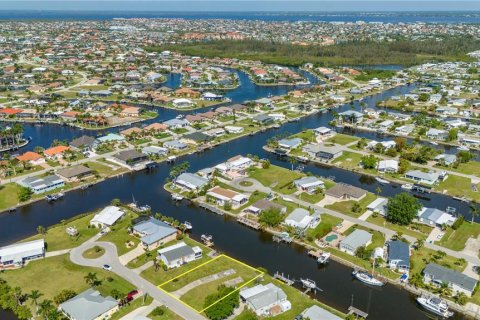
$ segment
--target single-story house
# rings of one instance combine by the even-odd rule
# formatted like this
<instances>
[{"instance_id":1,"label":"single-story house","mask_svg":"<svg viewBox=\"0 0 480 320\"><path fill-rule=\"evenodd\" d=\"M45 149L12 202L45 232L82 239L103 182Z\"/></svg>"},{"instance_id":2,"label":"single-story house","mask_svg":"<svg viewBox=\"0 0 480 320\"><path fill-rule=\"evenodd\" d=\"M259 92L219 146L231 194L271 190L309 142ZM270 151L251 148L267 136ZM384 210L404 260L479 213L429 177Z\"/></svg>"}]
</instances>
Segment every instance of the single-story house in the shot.
<instances>
[{"instance_id":1,"label":"single-story house","mask_svg":"<svg viewBox=\"0 0 480 320\"><path fill-rule=\"evenodd\" d=\"M422 184L432 185L436 183L439 179L441 175L437 172L433 171L429 172L425 172L418 170L411 170L405 173L405 178L413 180L418 183L424 183Z\"/></svg>"},{"instance_id":2,"label":"single-story house","mask_svg":"<svg viewBox=\"0 0 480 320\"><path fill-rule=\"evenodd\" d=\"M341 320L343 319L330 312L316 305L313 305L302 312L303 319L316 320Z\"/></svg>"},{"instance_id":3,"label":"single-story house","mask_svg":"<svg viewBox=\"0 0 480 320\"><path fill-rule=\"evenodd\" d=\"M278 145L279 147L287 150L291 150L296 148L300 146L302 143L302 139L298 138L294 138L290 139L282 139L278 141Z\"/></svg>"},{"instance_id":4,"label":"single-story house","mask_svg":"<svg viewBox=\"0 0 480 320\"><path fill-rule=\"evenodd\" d=\"M259 284L250 288L244 288L240 290L240 296L242 301L246 304L247 308L255 312L259 316L273 316L282 313L291 309L291 304L283 290L271 283L265 285Z\"/></svg>"},{"instance_id":5,"label":"single-story house","mask_svg":"<svg viewBox=\"0 0 480 320\"><path fill-rule=\"evenodd\" d=\"M358 123L362 121L363 119L363 114L360 112L352 110L349 110L338 114L343 121L346 121L352 123Z\"/></svg>"},{"instance_id":6,"label":"single-story house","mask_svg":"<svg viewBox=\"0 0 480 320\"><path fill-rule=\"evenodd\" d=\"M437 140L446 140L448 135L447 131L439 129L431 128L426 132L426 137L430 139Z\"/></svg>"},{"instance_id":7,"label":"single-story house","mask_svg":"<svg viewBox=\"0 0 480 320\"><path fill-rule=\"evenodd\" d=\"M28 151L23 154L19 156L16 157L17 160L21 162L27 162L34 166L43 164L46 162L44 157L39 154L35 152L29 151Z\"/></svg>"},{"instance_id":8,"label":"single-story house","mask_svg":"<svg viewBox=\"0 0 480 320\"><path fill-rule=\"evenodd\" d=\"M183 119L178 119L174 118L163 122L163 124L167 126L169 129L173 130L187 127L189 124L189 122L187 120Z\"/></svg>"},{"instance_id":9,"label":"single-story house","mask_svg":"<svg viewBox=\"0 0 480 320\"><path fill-rule=\"evenodd\" d=\"M163 146L168 149L177 150L183 150L187 148L188 146L188 145L178 140L170 140L172 141L167 141L163 143Z\"/></svg>"},{"instance_id":10,"label":"single-story house","mask_svg":"<svg viewBox=\"0 0 480 320\"><path fill-rule=\"evenodd\" d=\"M76 165L78 166L74 166L61 169L57 170L57 175L61 177L66 181L69 182L78 181L80 180L89 178L94 176L94 171L91 169L83 165Z\"/></svg>"},{"instance_id":11,"label":"single-story house","mask_svg":"<svg viewBox=\"0 0 480 320\"><path fill-rule=\"evenodd\" d=\"M117 162L118 162L124 165L131 166L136 166L140 164L144 163L148 161L148 156L142 153L135 150L123 150L113 156Z\"/></svg>"},{"instance_id":12,"label":"single-story house","mask_svg":"<svg viewBox=\"0 0 480 320\"><path fill-rule=\"evenodd\" d=\"M270 201L265 199L261 199L256 202L247 208L245 211L258 215L265 211L272 210L270 209L275 209L279 210L282 214L286 212L286 207Z\"/></svg>"},{"instance_id":13,"label":"single-story house","mask_svg":"<svg viewBox=\"0 0 480 320\"><path fill-rule=\"evenodd\" d=\"M300 190L311 194L313 193L319 188L325 189L325 185L323 181L313 176L307 176L309 177L305 177L295 180L294 182L295 186Z\"/></svg>"},{"instance_id":14,"label":"single-story house","mask_svg":"<svg viewBox=\"0 0 480 320\"><path fill-rule=\"evenodd\" d=\"M315 228L320 222L320 216L317 212L313 215L310 215L309 211L302 208L295 208L284 220L285 225L300 229L300 230L304 230L308 228Z\"/></svg>"},{"instance_id":15,"label":"single-story house","mask_svg":"<svg viewBox=\"0 0 480 320\"><path fill-rule=\"evenodd\" d=\"M71 149L67 146L60 145L58 146L52 147L43 151L44 155L48 158L52 160L62 159L60 158L62 158L65 151L69 150Z\"/></svg>"},{"instance_id":16,"label":"single-story house","mask_svg":"<svg viewBox=\"0 0 480 320\"><path fill-rule=\"evenodd\" d=\"M453 164L457 161L457 156L454 154L441 154L435 157L436 162L437 161L445 165L445 166L449 166Z\"/></svg>"},{"instance_id":17,"label":"single-story house","mask_svg":"<svg viewBox=\"0 0 480 320\"><path fill-rule=\"evenodd\" d=\"M168 154L168 149L166 148L155 146L147 146L143 148L142 149L141 153L148 155L148 156L152 155L159 156L164 156Z\"/></svg>"},{"instance_id":18,"label":"single-story house","mask_svg":"<svg viewBox=\"0 0 480 320\"><path fill-rule=\"evenodd\" d=\"M69 144L72 149L78 150L83 152L88 151L94 149L97 143L97 140L93 137L84 135L71 141Z\"/></svg>"},{"instance_id":19,"label":"single-story house","mask_svg":"<svg viewBox=\"0 0 480 320\"><path fill-rule=\"evenodd\" d=\"M399 162L396 160L390 159L386 159L388 160L382 160L378 161L377 168L378 171L381 172L394 173L398 172L399 166Z\"/></svg>"},{"instance_id":20,"label":"single-story house","mask_svg":"<svg viewBox=\"0 0 480 320\"><path fill-rule=\"evenodd\" d=\"M199 144L208 142L212 140L212 137L204 133L200 132L195 132L184 135L181 139L181 141L190 144Z\"/></svg>"},{"instance_id":21,"label":"single-story house","mask_svg":"<svg viewBox=\"0 0 480 320\"><path fill-rule=\"evenodd\" d=\"M174 184L179 187L186 189L190 191L198 191L205 187L208 183L208 179L199 176L195 174L189 173L182 173L174 180Z\"/></svg>"},{"instance_id":22,"label":"single-story house","mask_svg":"<svg viewBox=\"0 0 480 320\"><path fill-rule=\"evenodd\" d=\"M94 216L90 222L90 225L92 225L98 228L102 228L109 227L115 224L125 213L123 210L116 206L108 206Z\"/></svg>"},{"instance_id":23,"label":"single-story house","mask_svg":"<svg viewBox=\"0 0 480 320\"><path fill-rule=\"evenodd\" d=\"M45 243L44 239L39 239L31 241L18 243L6 246L0 248L0 269L20 267L27 261L45 257Z\"/></svg>"},{"instance_id":24,"label":"single-story house","mask_svg":"<svg viewBox=\"0 0 480 320\"><path fill-rule=\"evenodd\" d=\"M325 127L319 127L315 129L313 129L313 130L317 136L326 137L330 136L335 134L335 133L332 129Z\"/></svg>"},{"instance_id":25,"label":"single-story house","mask_svg":"<svg viewBox=\"0 0 480 320\"><path fill-rule=\"evenodd\" d=\"M110 296L106 297L103 297L100 292L90 288L89 289L59 305L59 309L69 320L92 320L107 319L118 310L119 306L117 300Z\"/></svg>"},{"instance_id":26,"label":"single-story house","mask_svg":"<svg viewBox=\"0 0 480 320\"><path fill-rule=\"evenodd\" d=\"M231 190L225 189L217 186L207 191L207 197L210 197L214 199L217 205L223 206L228 203L232 205L232 207L238 207L246 203L249 198L245 195Z\"/></svg>"},{"instance_id":27,"label":"single-story house","mask_svg":"<svg viewBox=\"0 0 480 320\"><path fill-rule=\"evenodd\" d=\"M424 283L440 286L446 282L453 292L462 292L471 297L477 284L477 280L457 271L444 267L434 263L429 263L423 271L423 279Z\"/></svg>"},{"instance_id":28,"label":"single-story house","mask_svg":"<svg viewBox=\"0 0 480 320\"><path fill-rule=\"evenodd\" d=\"M337 183L336 185L329 189L325 191L325 195L341 200L353 200L358 201L365 197L367 193L368 192L360 188L350 185L342 183Z\"/></svg>"},{"instance_id":29,"label":"single-story house","mask_svg":"<svg viewBox=\"0 0 480 320\"><path fill-rule=\"evenodd\" d=\"M252 122L255 123L262 124L260 125L265 125L270 124L274 122L274 118L271 117L267 115L263 114L260 114L252 118Z\"/></svg>"},{"instance_id":30,"label":"single-story house","mask_svg":"<svg viewBox=\"0 0 480 320\"><path fill-rule=\"evenodd\" d=\"M100 142L98 143L115 142L121 142L125 141L125 137L122 136L118 134L112 133L110 133L106 135L98 138L96 139Z\"/></svg>"},{"instance_id":31,"label":"single-story house","mask_svg":"<svg viewBox=\"0 0 480 320\"><path fill-rule=\"evenodd\" d=\"M410 269L410 253L409 244L402 241L397 240L395 241L388 241L388 254L387 263L391 269L399 271L403 273L408 273Z\"/></svg>"},{"instance_id":32,"label":"single-story house","mask_svg":"<svg viewBox=\"0 0 480 320\"><path fill-rule=\"evenodd\" d=\"M423 207L418 213L418 217L417 220L421 223L432 226L438 226L440 227L445 224L451 226L458 219L450 214L441 210L434 208L427 208Z\"/></svg>"},{"instance_id":33,"label":"single-story house","mask_svg":"<svg viewBox=\"0 0 480 320\"><path fill-rule=\"evenodd\" d=\"M174 99L172 102L174 107L179 108L190 108L195 104L192 100L184 98L177 98L179 99Z\"/></svg>"},{"instance_id":34,"label":"single-story house","mask_svg":"<svg viewBox=\"0 0 480 320\"><path fill-rule=\"evenodd\" d=\"M44 177L34 176L26 178L17 182L21 186L31 189L33 193L38 194L50 191L59 188L64 187L65 183L63 179L56 175L51 175Z\"/></svg>"},{"instance_id":35,"label":"single-story house","mask_svg":"<svg viewBox=\"0 0 480 320\"><path fill-rule=\"evenodd\" d=\"M336 146L328 146L317 144L308 144L304 146L303 145L302 151L307 153L310 157L322 159L327 160L333 160L337 158L343 154L343 150L340 147Z\"/></svg>"},{"instance_id":36,"label":"single-story house","mask_svg":"<svg viewBox=\"0 0 480 320\"><path fill-rule=\"evenodd\" d=\"M356 229L349 235L340 242L339 246L340 250L345 252L351 255L355 255L356 251L361 247L367 247L371 243L372 239L372 234L371 234L364 230Z\"/></svg>"},{"instance_id":37,"label":"single-story house","mask_svg":"<svg viewBox=\"0 0 480 320\"><path fill-rule=\"evenodd\" d=\"M135 225L132 230L133 234L139 236L142 244L145 248L152 249L176 239L177 230L165 223L154 218L148 219L150 220L142 221Z\"/></svg>"},{"instance_id":38,"label":"single-story house","mask_svg":"<svg viewBox=\"0 0 480 320\"><path fill-rule=\"evenodd\" d=\"M388 199L380 197L379 197L373 201L368 205L367 206L367 210L369 210L373 212L378 213L383 216L387 215L386 214L387 209Z\"/></svg>"},{"instance_id":39,"label":"single-story house","mask_svg":"<svg viewBox=\"0 0 480 320\"><path fill-rule=\"evenodd\" d=\"M183 241L174 245L163 248L158 250L158 257L169 269L179 267L182 265L201 258L203 253L201 248L197 246L193 247L188 245Z\"/></svg>"},{"instance_id":40,"label":"single-story house","mask_svg":"<svg viewBox=\"0 0 480 320\"><path fill-rule=\"evenodd\" d=\"M245 131L243 127L235 126L225 126L224 129L225 129L227 133L234 134L239 134Z\"/></svg>"}]
</instances>

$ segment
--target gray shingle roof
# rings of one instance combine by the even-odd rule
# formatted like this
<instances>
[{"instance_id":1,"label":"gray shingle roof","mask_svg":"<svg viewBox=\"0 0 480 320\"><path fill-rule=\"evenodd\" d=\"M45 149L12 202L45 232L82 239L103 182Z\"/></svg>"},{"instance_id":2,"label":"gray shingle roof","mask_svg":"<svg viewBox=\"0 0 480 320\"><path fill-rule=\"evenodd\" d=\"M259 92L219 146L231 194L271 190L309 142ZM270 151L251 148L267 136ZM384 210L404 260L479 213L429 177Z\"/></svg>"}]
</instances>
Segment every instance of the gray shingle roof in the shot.
<instances>
[{"instance_id":1,"label":"gray shingle roof","mask_svg":"<svg viewBox=\"0 0 480 320\"><path fill-rule=\"evenodd\" d=\"M474 279L456 271L447 268L433 263L429 263L425 268L423 272L425 274L427 274L434 278L436 282L440 282L453 283L460 287L469 291L473 291L478 281Z\"/></svg>"},{"instance_id":2,"label":"gray shingle roof","mask_svg":"<svg viewBox=\"0 0 480 320\"><path fill-rule=\"evenodd\" d=\"M73 319L78 320L94 320L99 316L116 307L118 302L113 298L109 296L105 298L101 296L99 292L92 289L89 289L67 301L61 304L60 303L60 308Z\"/></svg>"},{"instance_id":3,"label":"gray shingle roof","mask_svg":"<svg viewBox=\"0 0 480 320\"><path fill-rule=\"evenodd\" d=\"M152 244L171 235L176 233L176 229L175 229L164 223L154 218L150 218L149 220L141 222L133 227L134 231L144 235L141 239L142 242L148 245Z\"/></svg>"},{"instance_id":4,"label":"gray shingle roof","mask_svg":"<svg viewBox=\"0 0 480 320\"><path fill-rule=\"evenodd\" d=\"M390 241L388 245L388 260L395 260L402 261L398 263L400 265L408 267L410 266L409 250L409 246L407 243L400 241Z\"/></svg>"}]
</instances>

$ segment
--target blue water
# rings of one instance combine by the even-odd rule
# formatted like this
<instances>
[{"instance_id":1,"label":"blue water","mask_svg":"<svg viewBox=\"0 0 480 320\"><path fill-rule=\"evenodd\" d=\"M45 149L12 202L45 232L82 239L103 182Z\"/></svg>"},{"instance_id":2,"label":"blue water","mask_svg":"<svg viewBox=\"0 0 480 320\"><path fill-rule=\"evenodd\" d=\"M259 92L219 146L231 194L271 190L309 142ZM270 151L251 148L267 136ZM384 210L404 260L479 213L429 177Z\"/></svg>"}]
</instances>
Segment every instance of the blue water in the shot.
<instances>
[{"instance_id":1,"label":"blue water","mask_svg":"<svg viewBox=\"0 0 480 320\"><path fill-rule=\"evenodd\" d=\"M67 10L63 11L47 10L0 10L0 20L110 20L116 18L172 18L195 19L220 19L243 20L284 21L299 21L350 22L363 21L367 22L404 23L424 22L431 23L479 23L480 19L480 11L460 12L351 12L162 12L161 9L148 12L140 2L137 11L122 11L118 9L112 8L108 11L87 11Z\"/></svg>"}]
</instances>

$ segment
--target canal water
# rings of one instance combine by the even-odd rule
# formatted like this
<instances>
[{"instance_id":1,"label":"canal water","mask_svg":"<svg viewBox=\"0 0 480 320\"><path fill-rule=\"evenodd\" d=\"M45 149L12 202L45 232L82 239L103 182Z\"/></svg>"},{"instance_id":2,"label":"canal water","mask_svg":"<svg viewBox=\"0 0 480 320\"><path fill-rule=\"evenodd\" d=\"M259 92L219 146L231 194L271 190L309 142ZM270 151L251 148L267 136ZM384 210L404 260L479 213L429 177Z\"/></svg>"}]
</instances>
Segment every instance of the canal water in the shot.
<instances>
[{"instance_id":1,"label":"canal water","mask_svg":"<svg viewBox=\"0 0 480 320\"><path fill-rule=\"evenodd\" d=\"M0 215L0 245L11 243L35 233L38 225L48 226L82 213L104 207L114 198L118 198L125 202L131 202L133 197L140 204L149 204L154 212L159 212L182 221L190 221L194 226L192 237L198 239L202 233L212 234L218 250L255 266L267 268L272 275L276 271L283 272L296 279L307 278L314 280L324 291L317 293L316 298L344 312L351 304L369 313L368 319L428 319L427 315L416 306L412 295L391 285L380 288L371 288L352 280L351 269L333 261L328 266L319 269L315 261L307 256L304 248L273 243L270 235L249 229L228 218L212 214L185 202L180 204L172 202L169 194L162 188L169 173L170 165L162 162L155 171L149 172L128 173L120 177L104 181L86 190L78 190L67 193L66 198L53 204L42 201L19 208L16 213ZM244 137L203 152L182 157L179 161L189 161L191 172L217 164L236 154L256 154L263 158L269 158L273 164L281 165L288 168L289 164L273 156L262 149L267 140L279 134L295 133L304 129L325 125L333 118L329 112L309 116L297 122L287 123L279 129L273 129L251 136ZM348 171L311 164L305 166L305 170L324 176L335 176L337 181L342 181L374 192L378 185L376 181ZM459 212L467 215L468 207L464 204L442 195L432 194L429 200L421 200L428 206L444 209L448 206L456 207ZM410 86L404 86L363 100L370 105L391 95L411 90ZM43 135L57 129L59 133L74 132L73 136L79 133L75 129L57 126L41 126L38 134ZM383 196L389 196L401 191L393 185L381 186ZM348 110L351 106L342 106L339 111ZM265 95L272 88L262 87ZM455 318L462 319L462 315ZM5 319L1 313L0 318Z\"/></svg>"}]
</instances>

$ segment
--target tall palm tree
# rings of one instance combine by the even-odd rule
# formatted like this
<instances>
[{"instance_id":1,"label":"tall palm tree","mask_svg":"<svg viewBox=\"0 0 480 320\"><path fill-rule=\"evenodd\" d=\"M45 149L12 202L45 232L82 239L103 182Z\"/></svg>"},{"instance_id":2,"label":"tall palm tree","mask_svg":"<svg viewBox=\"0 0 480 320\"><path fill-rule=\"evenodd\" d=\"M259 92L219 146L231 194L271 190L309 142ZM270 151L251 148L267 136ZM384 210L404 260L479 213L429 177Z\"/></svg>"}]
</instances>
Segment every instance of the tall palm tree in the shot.
<instances>
[{"instance_id":1,"label":"tall palm tree","mask_svg":"<svg viewBox=\"0 0 480 320\"><path fill-rule=\"evenodd\" d=\"M291 157L289 158L289 162L291 165L291 171L295 170L294 169L294 165L297 163L297 159L295 157Z\"/></svg>"},{"instance_id":2,"label":"tall palm tree","mask_svg":"<svg viewBox=\"0 0 480 320\"><path fill-rule=\"evenodd\" d=\"M90 272L85 276L84 277L85 281L89 286L94 287L96 284L98 280L96 273L92 272Z\"/></svg>"},{"instance_id":3,"label":"tall palm tree","mask_svg":"<svg viewBox=\"0 0 480 320\"><path fill-rule=\"evenodd\" d=\"M477 204L475 200L472 200L471 202L470 209L470 213L472 217L471 223L473 223L476 216L477 217L480 213L480 212Z\"/></svg>"},{"instance_id":4,"label":"tall palm tree","mask_svg":"<svg viewBox=\"0 0 480 320\"><path fill-rule=\"evenodd\" d=\"M38 290L32 290L28 296L34 305L35 307L35 313L38 314L38 300L43 294Z\"/></svg>"},{"instance_id":5,"label":"tall palm tree","mask_svg":"<svg viewBox=\"0 0 480 320\"><path fill-rule=\"evenodd\" d=\"M51 300L46 299L41 302L39 306L39 311L42 316L47 320L49 319L49 316L52 311L53 310L55 309Z\"/></svg>"}]
</instances>

